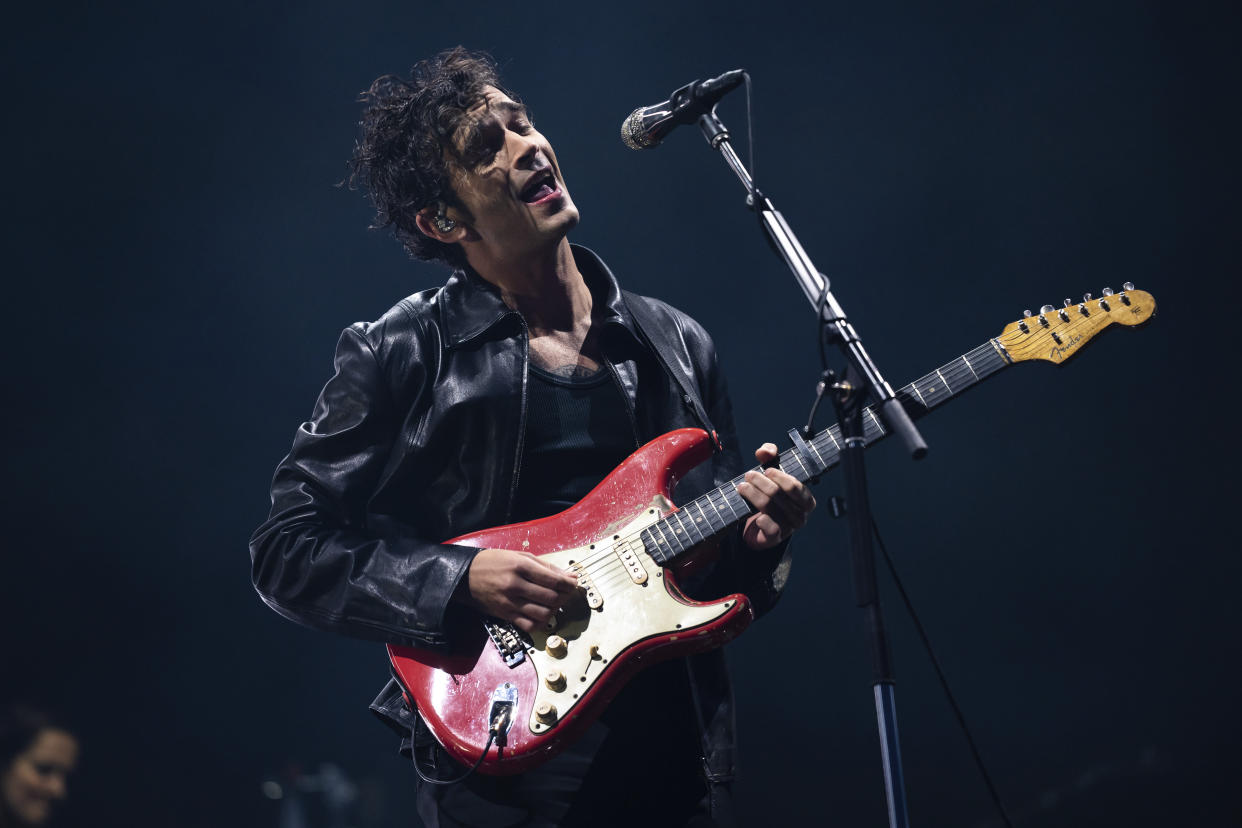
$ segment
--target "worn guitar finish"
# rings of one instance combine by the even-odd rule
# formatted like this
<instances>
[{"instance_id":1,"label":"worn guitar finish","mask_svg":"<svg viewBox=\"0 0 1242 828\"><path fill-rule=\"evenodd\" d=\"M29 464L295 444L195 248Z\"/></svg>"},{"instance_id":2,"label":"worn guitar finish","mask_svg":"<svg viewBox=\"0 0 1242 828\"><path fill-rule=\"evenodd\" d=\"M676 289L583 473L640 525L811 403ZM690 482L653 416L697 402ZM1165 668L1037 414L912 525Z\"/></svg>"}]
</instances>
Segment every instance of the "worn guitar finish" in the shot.
<instances>
[{"instance_id":1,"label":"worn guitar finish","mask_svg":"<svg viewBox=\"0 0 1242 828\"><path fill-rule=\"evenodd\" d=\"M676 586L674 569L751 512L736 490L741 476L677 509L670 500L675 481L712 454L712 438L700 429L680 429L653 440L627 459L578 504L549 518L474 532L451 541L458 544L529 551L579 577L579 596L544 630L528 635L505 623L490 621L465 632L451 653L394 645L387 647L394 673L440 743L456 760L490 774L519 773L545 760L582 733L632 675L648 663L717 647L739 634L754 617L747 597L738 593L708 603L687 599ZM1125 292L1056 309L1045 305L1040 313L1009 324L999 336L901 389L897 396L916 419L1012 363L1031 360L1065 362L1096 334L1113 323L1132 326L1148 320L1156 308L1151 296L1127 284ZM780 468L807 483L838 463L842 439L838 425L807 439L791 430L794 446L779 456ZM888 435L873 409L866 408L863 419L867 446ZM482 755L499 714L499 739Z\"/></svg>"}]
</instances>

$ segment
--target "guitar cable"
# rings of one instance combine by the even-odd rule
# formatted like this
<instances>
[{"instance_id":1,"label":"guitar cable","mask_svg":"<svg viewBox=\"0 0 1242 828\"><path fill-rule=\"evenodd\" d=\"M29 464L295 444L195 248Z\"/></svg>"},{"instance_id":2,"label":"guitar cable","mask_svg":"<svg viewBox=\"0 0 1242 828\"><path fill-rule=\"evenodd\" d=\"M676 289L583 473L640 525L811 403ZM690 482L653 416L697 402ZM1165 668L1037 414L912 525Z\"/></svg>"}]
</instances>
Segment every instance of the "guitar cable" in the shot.
<instances>
[{"instance_id":1,"label":"guitar cable","mask_svg":"<svg viewBox=\"0 0 1242 828\"><path fill-rule=\"evenodd\" d=\"M948 701L991 797L1007 828L1014 828L1012 820L1003 803L957 701L949 686L947 678L933 649L929 637L924 628L905 589L894 563L881 537L878 526L873 517L872 524L873 533L898 592L921 640Z\"/></svg>"},{"instance_id":2,"label":"guitar cable","mask_svg":"<svg viewBox=\"0 0 1242 828\"><path fill-rule=\"evenodd\" d=\"M449 785L456 784L464 780L476 771L487 757L488 752L508 725L512 705L506 705L493 719L489 728L489 736L483 752L474 765L458 776L447 779L438 779L430 776L420 767L417 748L412 744L411 756L416 773L423 782L434 785ZM431 772L435 769L434 758L431 766L427 769ZM422 723L422 719L418 716L416 726ZM432 751L434 752L436 744L433 740Z\"/></svg>"}]
</instances>

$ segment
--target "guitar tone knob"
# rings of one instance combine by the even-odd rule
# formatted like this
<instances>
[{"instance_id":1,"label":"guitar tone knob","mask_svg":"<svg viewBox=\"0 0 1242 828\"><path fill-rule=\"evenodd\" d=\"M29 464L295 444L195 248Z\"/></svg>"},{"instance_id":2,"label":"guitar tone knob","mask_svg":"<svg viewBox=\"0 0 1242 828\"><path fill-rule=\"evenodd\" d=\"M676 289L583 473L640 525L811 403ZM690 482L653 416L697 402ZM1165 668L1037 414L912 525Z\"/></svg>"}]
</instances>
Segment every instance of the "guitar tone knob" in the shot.
<instances>
[{"instance_id":1,"label":"guitar tone knob","mask_svg":"<svg viewBox=\"0 0 1242 828\"><path fill-rule=\"evenodd\" d=\"M566 677L561 671L552 671L547 676L545 680L546 686L550 689L558 692L564 690L566 686Z\"/></svg>"},{"instance_id":2,"label":"guitar tone knob","mask_svg":"<svg viewBox=\"0 0 1242 828\"><path fill-rule=\"evenodd\" d=\"M548 637L546 644L546 650L549 655L555 658L564 658L567 652L567 643L560 635L553 635Z\"/></svg>"},{"instance_id":3,"label":"guitar tone knob","mask_svg":"<svg viewBox=\"0 0 1242 828\"><path fill-rule=\"evenodd\" d=\"M536 706L535 717L538 722L546 725L550 725L556 722L558 714L555 706L550 703L544 702Z\"/></svg>"}]
</instances>

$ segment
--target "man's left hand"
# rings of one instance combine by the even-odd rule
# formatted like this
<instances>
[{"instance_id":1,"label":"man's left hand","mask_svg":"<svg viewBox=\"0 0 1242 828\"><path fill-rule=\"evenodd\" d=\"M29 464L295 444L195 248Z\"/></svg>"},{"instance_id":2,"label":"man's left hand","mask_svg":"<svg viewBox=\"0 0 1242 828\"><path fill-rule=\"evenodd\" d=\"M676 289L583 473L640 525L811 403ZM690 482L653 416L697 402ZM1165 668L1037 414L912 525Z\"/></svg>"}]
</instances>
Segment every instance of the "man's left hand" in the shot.
<instances>
[{"instance_id":1,"label":"man's left hand","mask_svg":"<svg viewBox=\"0 0 1242 828\"><path fill-rule=\"evenodd\" d=\"M743 539L750 548L759 550L771 548L788 538L795 530L804 526L810 513L816 507L816 501L810 490L795 478L778 468L773 467L760 472L752 470L745 473L745 481L737 486L737 492L758 511L746 520L742 532ZM772 461L780 454L773 443L765 443L755 451L755 456L761 465Z\"/></svg>"}]
</instances>

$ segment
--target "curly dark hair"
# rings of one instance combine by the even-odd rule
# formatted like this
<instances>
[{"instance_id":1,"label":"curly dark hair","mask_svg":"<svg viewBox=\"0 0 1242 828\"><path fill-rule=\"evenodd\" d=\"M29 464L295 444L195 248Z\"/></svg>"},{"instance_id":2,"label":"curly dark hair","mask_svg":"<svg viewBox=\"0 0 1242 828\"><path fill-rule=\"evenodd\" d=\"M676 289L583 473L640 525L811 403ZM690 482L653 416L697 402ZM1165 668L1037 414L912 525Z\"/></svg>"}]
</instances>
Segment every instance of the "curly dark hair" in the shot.
<instances>
[{"instance_id":1,"label":"curly dark hair","mask_svg":"<svg viewBox=\"0 0 1242 828\"><path fill-rule=\"evenodd\" d=\"M408 79L393 75L380 76L359 98L366 105L360 126L362 131L350 163L349 186L366 188L377 211L373 230L388 226L414 259L443 261L454 268L466 265L460 246L445 244L424 235L415 224L418 211L441 202L461 206L452 189L447 159L458 156L452 138L467 112L484 99L483 88L491 85L517 101L517 97L501 85L496 64L489 55L459 46L413 65Z\"/></svg>"}]
</instances>

